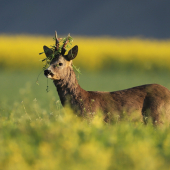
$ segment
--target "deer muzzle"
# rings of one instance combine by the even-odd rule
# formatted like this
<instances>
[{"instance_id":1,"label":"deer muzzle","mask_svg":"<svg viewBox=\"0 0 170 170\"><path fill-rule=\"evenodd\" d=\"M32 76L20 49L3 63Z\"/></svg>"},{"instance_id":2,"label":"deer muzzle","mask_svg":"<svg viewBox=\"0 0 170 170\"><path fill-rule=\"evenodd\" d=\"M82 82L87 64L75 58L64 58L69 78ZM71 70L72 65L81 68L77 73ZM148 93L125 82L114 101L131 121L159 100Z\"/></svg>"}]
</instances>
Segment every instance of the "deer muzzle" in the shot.
<instances>
[{"instance_id":1,"label":"deer muzzle","mask_svg":"<svg viewBox=\"0 0 170 170\"><path fill-rule=\"evenodd\" d=\"M52 70L46 70L45 69L44 74L46 77L51 76L52 78L53 74L51 71Z\"/></svg>"}]
</instances>

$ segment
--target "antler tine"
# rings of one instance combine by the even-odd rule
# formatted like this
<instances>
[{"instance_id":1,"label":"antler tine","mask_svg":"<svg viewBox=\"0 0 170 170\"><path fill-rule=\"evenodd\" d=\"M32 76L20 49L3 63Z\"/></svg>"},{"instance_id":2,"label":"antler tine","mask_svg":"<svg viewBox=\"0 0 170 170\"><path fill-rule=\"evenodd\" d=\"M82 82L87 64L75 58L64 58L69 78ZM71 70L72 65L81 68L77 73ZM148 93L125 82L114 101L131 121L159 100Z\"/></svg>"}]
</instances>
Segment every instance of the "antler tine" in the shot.
<instances>
[{"instance_id":1,"label":"antler tine","mask_svg":"<svg viewBox=\"0 0 170 170\"><path fill-rule=\"evenodd\" d=\"M71 33L69 33L65 42L63 45L63 48L65 48L65 47L69 41L68 38L69 40L70 34Z\"/></svg>"},{"instance_id":2,"label":"antler tine","mask_svg":"<svg viewBox=\"0 0 170 170\"><path fill-rule=\"evenodd\" d=\"M57 37L57 31L55 31L55 35L56 43L56 51L58 51L59 47L59 41Z\"/></svg>"},{"instance_id":3,"label":"antler tine","mask_svg":"<svg viewBox=\"0 0 170 170\"><path fill-rule=\"evenodd\" d=\"M63 45L63 48L65 48L68 42L68 36L67 38Z\"/></svg>"},{"instance_id":4,"label":"antler tine","mask_svg":"<svg viewBox=\"0 0 170 170\"><path fill-rule=\"evenodd\" d=\"M63 45L61 53L63 56L65 54L66 50L65 48L67 44L69 41L70 33L69 33L66 40Z\"/></svg>"}]
</instances>

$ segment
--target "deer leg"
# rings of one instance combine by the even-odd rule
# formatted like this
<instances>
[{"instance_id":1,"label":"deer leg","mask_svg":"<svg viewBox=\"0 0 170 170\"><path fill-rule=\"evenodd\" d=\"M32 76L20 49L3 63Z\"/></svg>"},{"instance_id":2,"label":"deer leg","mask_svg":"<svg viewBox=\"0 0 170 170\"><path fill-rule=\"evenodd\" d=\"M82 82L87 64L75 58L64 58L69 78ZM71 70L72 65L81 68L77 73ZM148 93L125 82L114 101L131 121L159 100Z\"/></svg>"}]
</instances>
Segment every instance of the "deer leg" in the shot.
<instances>
[{"instance_id":1,"label":"deer leg","mask_svg":"<svg viewBox=\"0 0 170 170\"><path fill-rule=\"evenodd\" d=\"M146 97L144 101L142 111L143 119L145 126L148 122L149 118L153 119L152 120L153 125L156 125L161 123L160 120L160 105L159 100L155 99L151 97Z\"/></svg>"}]
</instances>

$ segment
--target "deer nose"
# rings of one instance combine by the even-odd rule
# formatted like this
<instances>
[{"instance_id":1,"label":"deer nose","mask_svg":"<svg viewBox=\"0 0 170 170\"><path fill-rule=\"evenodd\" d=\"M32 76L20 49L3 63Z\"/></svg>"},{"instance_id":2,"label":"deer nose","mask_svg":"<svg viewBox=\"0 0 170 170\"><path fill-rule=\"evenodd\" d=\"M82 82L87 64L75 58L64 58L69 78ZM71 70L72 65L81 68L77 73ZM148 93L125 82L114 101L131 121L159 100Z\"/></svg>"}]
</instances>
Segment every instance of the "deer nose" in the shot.
<instances>
[{"instance_id":1,"label":"deer nose","mask_svg":"<svg viewBox=\"0 0 170 170\"><path fill-rule=\"evenodd\" d=\"M45 76L47 76L52 72L49 70L45 70L44 73Z\"/></svg>"}]
</instances>

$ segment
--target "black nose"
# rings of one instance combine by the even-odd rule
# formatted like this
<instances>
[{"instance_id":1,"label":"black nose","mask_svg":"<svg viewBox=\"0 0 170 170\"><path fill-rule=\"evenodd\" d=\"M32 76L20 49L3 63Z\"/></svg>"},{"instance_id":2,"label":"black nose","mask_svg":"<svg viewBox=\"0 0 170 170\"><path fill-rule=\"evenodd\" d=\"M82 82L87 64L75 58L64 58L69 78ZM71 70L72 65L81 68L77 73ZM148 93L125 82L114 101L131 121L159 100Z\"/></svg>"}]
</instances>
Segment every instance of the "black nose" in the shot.
<instances>
[{"instance_id":1,"label":"black nose","mask_svg":"<svg viewBox=\"0 0 170 170\"><path fill-rule=\"evenodd\" d=\"M47 76L52 72L49 70L45 70L44 73L45 76Z\"/></svg>"}]
</instances>

